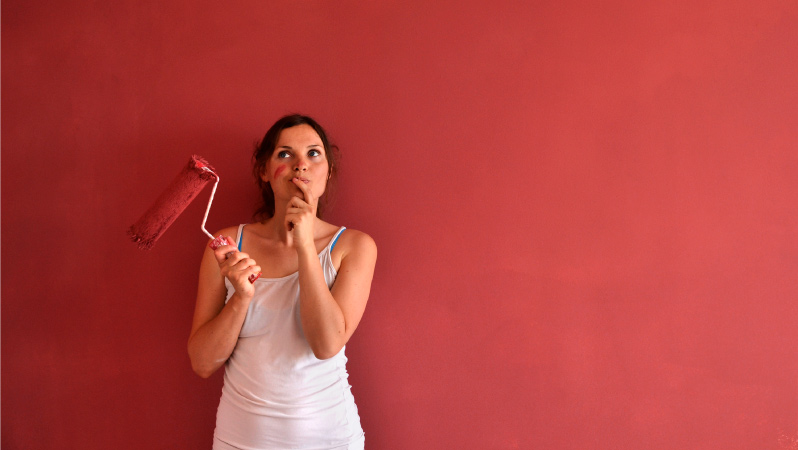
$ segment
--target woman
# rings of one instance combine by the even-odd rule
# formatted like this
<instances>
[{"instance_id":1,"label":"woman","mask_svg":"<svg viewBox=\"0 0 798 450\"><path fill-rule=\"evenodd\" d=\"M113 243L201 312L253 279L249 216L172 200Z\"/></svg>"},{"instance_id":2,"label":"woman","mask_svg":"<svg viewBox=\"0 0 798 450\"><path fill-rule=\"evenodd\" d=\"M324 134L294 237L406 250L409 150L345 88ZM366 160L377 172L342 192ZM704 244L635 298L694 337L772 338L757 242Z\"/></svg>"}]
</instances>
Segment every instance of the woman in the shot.
<instances>
[{"instance_id":1,"label":"woman","mask_svg":"<svg viewBox=\"0 0 798 450\"><path fill-rule=\"evenodd\" d=\"M280 448L363 449L364 436L347 377L344 347L360 322L367 302L377 255L376 243L365 233L329 224L319 218L319 202L336 170L331 148L324 130L311 118L299 115L283 116L269 130L253 154L253 172L262 192L264 204L259 213L260 222L222 229L206 250L201 264L196 308L188 346L192 367L201 377L207 377L225 364L224 386L218 410L213 449L275 449Z\"/></svg>"}]
</instances>

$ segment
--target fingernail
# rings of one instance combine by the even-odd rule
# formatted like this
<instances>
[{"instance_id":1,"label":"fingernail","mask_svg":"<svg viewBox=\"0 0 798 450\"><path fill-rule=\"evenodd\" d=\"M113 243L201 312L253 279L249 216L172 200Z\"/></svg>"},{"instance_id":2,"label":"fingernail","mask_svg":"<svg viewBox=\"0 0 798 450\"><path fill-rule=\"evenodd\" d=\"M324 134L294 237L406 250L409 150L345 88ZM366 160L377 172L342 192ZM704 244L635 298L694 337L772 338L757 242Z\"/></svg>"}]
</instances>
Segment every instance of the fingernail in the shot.
<instances>
[{"instance_id":1,"label":"fingernail","mask_svg":"<svg viewBox=\"0 0 798 450\"><path fill-rule=\"evenodd\" d=\"M256 273L258 274L254 274L249 277L249 281L252 283L260 277L262 273L260 272Z\"/></svg>"}]
</instances>

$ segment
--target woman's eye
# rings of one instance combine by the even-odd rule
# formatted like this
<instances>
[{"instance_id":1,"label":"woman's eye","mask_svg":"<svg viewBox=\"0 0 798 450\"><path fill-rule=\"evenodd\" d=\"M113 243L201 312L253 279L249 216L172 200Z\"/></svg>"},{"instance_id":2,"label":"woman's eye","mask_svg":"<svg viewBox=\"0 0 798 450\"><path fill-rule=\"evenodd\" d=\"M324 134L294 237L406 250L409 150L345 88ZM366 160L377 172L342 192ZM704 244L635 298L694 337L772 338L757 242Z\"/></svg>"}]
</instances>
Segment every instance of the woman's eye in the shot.
<instances>
[{"instance_id":1,"label":"woman's eye","mask_svg":"<svg viewBox=\"0 0 798 450\"><path fill-rule=\"evenodd\" d=\"M287 151L280 151L277 156L279 158L286 158L290 156L290 153Z\"/></svg>"},{"instance_id":2,"label":"woman's eye","mask_svg":"<svg viewBox=\"0 0 798 450\"><path fill-rule=\"evenodd\" d=\"M322 153L318 150L317 150L313 149L315 150L310 150L308 153L309 156L314 157L322 155L320 154Z\"/></svg>"}]
</instances>

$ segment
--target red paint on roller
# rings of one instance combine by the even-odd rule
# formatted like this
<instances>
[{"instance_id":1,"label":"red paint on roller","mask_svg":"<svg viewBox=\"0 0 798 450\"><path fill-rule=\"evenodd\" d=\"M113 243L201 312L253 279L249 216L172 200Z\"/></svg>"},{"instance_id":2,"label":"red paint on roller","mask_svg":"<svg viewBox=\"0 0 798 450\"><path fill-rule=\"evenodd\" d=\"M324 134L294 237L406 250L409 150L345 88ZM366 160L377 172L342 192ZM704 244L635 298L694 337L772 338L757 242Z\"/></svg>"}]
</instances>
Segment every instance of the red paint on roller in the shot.
<instances>
[{"instance_id":1,"label":"red paint on roller","mask_svg":"<svg viewBox=\"0 0 798 450\"><path fill-rule=\"evenodd\" d=\"M186 166L137 222L130 227L128 233L132 240L137 243L140 249L149 250L155 242L197 195L208 182L217 178L211 166L201 156L193 155Z\"/></svg>"}]
</instances>

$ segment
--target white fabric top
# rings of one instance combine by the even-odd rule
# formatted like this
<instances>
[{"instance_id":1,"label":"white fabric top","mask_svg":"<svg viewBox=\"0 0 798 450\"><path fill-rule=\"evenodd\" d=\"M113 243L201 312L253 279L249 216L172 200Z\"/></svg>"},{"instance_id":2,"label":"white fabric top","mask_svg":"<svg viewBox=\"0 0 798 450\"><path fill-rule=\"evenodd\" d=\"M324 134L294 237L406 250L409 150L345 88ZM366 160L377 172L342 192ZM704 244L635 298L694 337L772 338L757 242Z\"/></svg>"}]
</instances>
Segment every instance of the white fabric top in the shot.
<instances>
[{"instance_id":1,"label":"white fabric top","mask_svg":"<svg viewBox=\"0 0 798 450\"><path fill-rule=\"evenodd\" d=\"M251 302L234 351L226 363L223 386L214 437L214 450L241 449L339 449L362 448L364 435L346 371L345 347L335 356L326 360L316 359L302 331L299 303L299 278L296 272L281 278L260 278L255 281L255 294ZM345 228L341 227L319 257L327 284L331 288L337 275L330 256L335 241ZM234 291L232 285L225 279L228 301ZM237 242L241 242L243 224L238 231Z\"/></svg>"}]
</instances>

